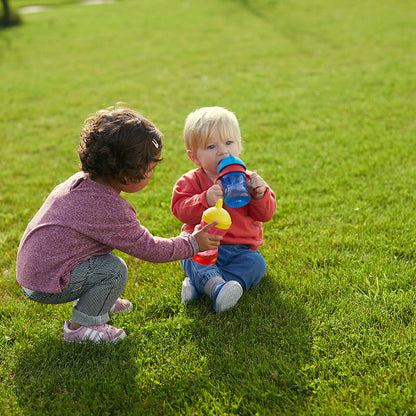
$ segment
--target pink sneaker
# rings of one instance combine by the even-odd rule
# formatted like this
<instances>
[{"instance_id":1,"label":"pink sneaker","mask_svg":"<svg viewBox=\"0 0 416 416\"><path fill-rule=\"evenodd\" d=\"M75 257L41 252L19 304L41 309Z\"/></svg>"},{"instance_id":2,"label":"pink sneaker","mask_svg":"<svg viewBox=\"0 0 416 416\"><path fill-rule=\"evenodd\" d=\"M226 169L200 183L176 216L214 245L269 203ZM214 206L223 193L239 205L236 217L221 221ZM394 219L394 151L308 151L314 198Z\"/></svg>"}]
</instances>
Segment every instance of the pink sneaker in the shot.
<instances>
[{"instance_id":1,"label":"pink sneaker","mask_svg":"<svg viewBox=\"0 0 416 416\"><path fill-rule=\"evenodd\" d=\"M112 307L109 312L109 314L122 314L130 312L133 308L133 304L129 301L130 300L118 298L115 303Z\"/></svg>"},{"instance_id":2,"label":"pink sneaker","mask_svg":"<svg viewBox=\"0 0 416 416\"><path fill-rule=\"evenodd\" d=\"M109 314L118 314L118 313L122 314L130 312L133 308L133 305L129 300L125 299L118 298L115 303L111 308L109 312ZM75 300L73 303L73 307L77 306L78 300Z\"/></svg>"},{"instance_id":3,"label":"pink sneaker","mask_svg":"<svg viewBox=\"0 0 416 416\"><path fill-rule=\"evenodd\" d=\"M73 330L69 329L69 320L66 320L64 325L63 332L63 337L65 341L70 342L74 342L81 343L85 341L92 341L95 343L103 342L110 343L114 343L125 338L126 335L124 331L121 329L116 328L107 324L88 326L81 326L78 330Z\"/></svg>"}]
</instances>

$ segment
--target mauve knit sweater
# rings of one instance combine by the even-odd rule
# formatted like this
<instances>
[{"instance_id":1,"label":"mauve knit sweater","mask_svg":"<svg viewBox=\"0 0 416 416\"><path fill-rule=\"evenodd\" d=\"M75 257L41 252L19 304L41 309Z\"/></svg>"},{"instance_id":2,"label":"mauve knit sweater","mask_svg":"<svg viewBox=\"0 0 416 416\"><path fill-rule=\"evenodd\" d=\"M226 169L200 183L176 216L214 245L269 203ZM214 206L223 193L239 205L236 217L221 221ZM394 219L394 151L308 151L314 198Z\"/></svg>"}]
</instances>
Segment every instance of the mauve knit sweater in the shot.
<instances>
[{"instance_id":1,"label":"mauve knit sweater","mask_svg":"<svg viewBox=\"0 0 416 416\"><path fill-rule=\"evenodd\" d=\"M198 245L195 238L189 234L167 239L153 236L138 220L135 209L112 188L89 179L84 172L78 172L54 189L29 224L21 240L17 257L17 281L23 287L36 291L50 293L60 293L68 284L73 267L93 256L107 254L117 249L129 255L154 263L170 262L191 257L198 252Z\"/></svg>"}]
</instances>

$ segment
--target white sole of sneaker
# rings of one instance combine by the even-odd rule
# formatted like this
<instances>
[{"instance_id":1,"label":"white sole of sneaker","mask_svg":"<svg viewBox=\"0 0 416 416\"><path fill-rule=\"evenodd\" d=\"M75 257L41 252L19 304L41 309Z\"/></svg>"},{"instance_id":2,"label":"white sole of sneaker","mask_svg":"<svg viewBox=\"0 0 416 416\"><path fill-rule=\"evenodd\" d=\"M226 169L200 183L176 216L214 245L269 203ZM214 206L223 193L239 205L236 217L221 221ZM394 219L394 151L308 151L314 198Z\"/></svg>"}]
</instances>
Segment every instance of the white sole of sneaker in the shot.
<instances>
[{"instance_id":1,"label":"white sole of sneaker","mask_svg":"<svg viewBox=\"0 0 416 416\"><path fill-rule=\"evenodd\" d=\"M216 300L215 307L216 313L221 313L235 306L235 305L241 297L243 293L243 289L239 283L235 281L230 281L226 283L221 289L218 295Z\"/></svg>"},{"instance_id":2,"label":"white sole of sneaker","mask_svg":"<svg viewBox=\"0 0 416 416\"><path fill-rule=\"evenodd\" d=\"M193 293L189 278L185 278L182 283L181 302L182 303L190 303L193 299Z\"/></svg>"}]
</instances>

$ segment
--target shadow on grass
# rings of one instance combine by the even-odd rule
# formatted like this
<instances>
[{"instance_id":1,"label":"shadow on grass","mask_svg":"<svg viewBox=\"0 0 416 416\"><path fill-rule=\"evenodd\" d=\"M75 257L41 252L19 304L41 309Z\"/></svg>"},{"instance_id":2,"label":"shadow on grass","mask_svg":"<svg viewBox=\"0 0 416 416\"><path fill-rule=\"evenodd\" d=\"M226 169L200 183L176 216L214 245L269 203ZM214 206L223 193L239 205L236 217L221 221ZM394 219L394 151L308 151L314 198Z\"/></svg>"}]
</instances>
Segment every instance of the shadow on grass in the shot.
<instances>
[{"instance_id":1,"label":"shadow on grass","mask_svg":"<svg viewBox=\"0 0 416 416\"><path fill-rule=\"evenodd\" d=\"M272 281L265 277L258 287L245 293L235 309L220 315L214 314L209 300L205 298L186 306L178 305L175 299L159 306L154 305L143 312L137 311L121 325L129 335L123 342L112 346L67 344L61 338L50 336L40 342L26 347L20 353L14 377L19 406L31 414L112 414L224 414L274 414L278 412L295 415L302 407L308 396L308 385L301 369L310 361L309 326L302 308L281 297Z\"/></svg>"},{"instance_id":2,"label":"shadow on grass","mask_svg":"<svg viewBox=\"0 0 416 416\"><path fill-rule=\"evenodd\" d=\"M105 415L123 414L135 398L135 389L127 390L134 386L137 372L130 352L131 346L128 340L122 344L112 346L87 344L83 345L75 344L69 344L60 339L50 337L37 344L22 351L15 373L15 384L19 405L31 415L38 414L63 415L67 414L88 415L96 414Z\"/></svg>"},{"instance_id":3,"label":"shadow on grass","mask_svg":"<svg viewBox=\"0 0 416 416\"><path fill-rule=\"evenodd\" d=\"M182 378L175 383L174 390L185 392L185 405L194 410L198 409L203 414L208 414L214 402L218 400L224 407L211 414L223 414L224 410L229 414L297 414L302 409L309 394L309 383L302 369L311 362L311 348L309 323L302 307L293 303L291 299L281 295L274 281L266 275L257 287L244 293L236 308L221 315L216 315L212 310L212 303L207 297L185 307L189 319L185 326L182 343L190 343L204 358L200 368L201 372L195 372L191 379ZM168 395L172 385L160 386L161 395ZM208 399L209 403L204 407Z\"/></svg>"}]
</instances>

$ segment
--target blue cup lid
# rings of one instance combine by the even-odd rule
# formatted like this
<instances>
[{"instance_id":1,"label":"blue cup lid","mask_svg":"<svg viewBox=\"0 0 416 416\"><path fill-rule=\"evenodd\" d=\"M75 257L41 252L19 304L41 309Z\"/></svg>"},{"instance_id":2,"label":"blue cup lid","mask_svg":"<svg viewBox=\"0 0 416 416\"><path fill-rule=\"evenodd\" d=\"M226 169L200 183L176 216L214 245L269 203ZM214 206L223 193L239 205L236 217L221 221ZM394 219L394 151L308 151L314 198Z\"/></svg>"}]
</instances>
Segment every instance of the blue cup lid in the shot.
<instances>
[{"instance_id":1,"label":"blue cup lid","mask_svg":"<svg viewBox=\"0 0 416 416\"><path fill-rule=\"evenodd\" d=\"M237 164L242 165L246 170L246 166L244 163L241 159L232 155L230 155L222 160L219 164L217 170L218 173L224 168L227 166L235 164Z\"/></svg>"}]
</instances>

